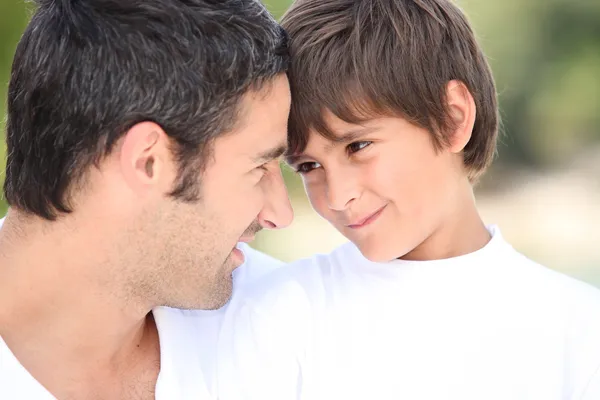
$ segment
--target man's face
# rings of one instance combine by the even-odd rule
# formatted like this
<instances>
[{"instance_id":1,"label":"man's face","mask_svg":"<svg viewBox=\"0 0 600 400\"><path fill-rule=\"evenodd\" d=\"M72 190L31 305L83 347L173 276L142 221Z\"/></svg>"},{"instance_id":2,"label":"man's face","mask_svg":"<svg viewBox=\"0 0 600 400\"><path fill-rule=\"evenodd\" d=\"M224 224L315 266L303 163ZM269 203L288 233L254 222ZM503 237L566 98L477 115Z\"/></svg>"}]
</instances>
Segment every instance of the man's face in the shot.
<instances>
[{"instance_id":1,"label":"man's face","mask_svg":"<svg viewBox=\"0 0 600 400\"><path fill-rule=\"evenodd\" d=\"M307 148L297 157L290 157L290 163L302 176L306 191L314 209L346 237L357 245L365 257L374 261L388 261L399 257L420 258L419 245L428 239L451 213L457 192L465 180L461 157L444 150L436 152L428 132L400 118L382 118L369 121L362 125L349 124L328 113L325 121L340 140L335 142L324 138L316 132L311 132Z\"/></svg>"},{"instance_id":2,"label":"man's face","mask_svg":"<svg viewBox=\"0 0 600 400\"><path fill-rule=\"evenodd\" d=\"M243 254L235 248L238 242L250 242L261 228L276 229L290 225L293 216L291 207L280 169L280 157L286 149L287 122L291 100L287 76L280 75L260 91L247 94L243 101L238 127L232 132L216 139L212 146L212 152L205 169L200 176L200 202L188 203L166 198L162 207L152 218L155 222L156 236L152 246L157 246L158 250L150 250L160 258L155 284L163 291L165 305L181 308L195 308L212 309L221 307L230 298L232 289L232 271L243 263Z\"/></svg>"}]
</instances>

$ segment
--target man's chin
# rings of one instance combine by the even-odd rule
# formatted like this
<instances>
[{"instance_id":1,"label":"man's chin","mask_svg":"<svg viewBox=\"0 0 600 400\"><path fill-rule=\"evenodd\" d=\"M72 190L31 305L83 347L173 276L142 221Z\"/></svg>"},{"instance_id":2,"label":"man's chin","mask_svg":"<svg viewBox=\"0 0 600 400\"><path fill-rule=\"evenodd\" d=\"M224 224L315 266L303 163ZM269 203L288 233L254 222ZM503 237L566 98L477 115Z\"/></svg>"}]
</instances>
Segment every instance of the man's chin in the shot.
<instances>
[{"instance_id":1,"label":"man's chin","mask_svg":"<svg viewBox=\"0 0 600 400\"><path fill-rule=\"evenodd\" d=\"M206 294L200 308L206 310L215 310L220 308L227 304L232 296L233 292L233 271L244 263L245 257L242 251L236 247L235 247L226 258L222 265L220 275L214 283L211 292Z\"/></svg>"},{"instance_id":2,"label":"man's chin","mask_svg":"<svg viewBox=\"0 0 600 400\"><path fill-rule=\"evenodd\" d=\"M215 310L219 309L228 303L232 296L233 292L233 278L230 272L227 276L222 278L213 289L212 293L205 300L202 305L201 309L208 310Z\"/></svg>"}]
</instances>

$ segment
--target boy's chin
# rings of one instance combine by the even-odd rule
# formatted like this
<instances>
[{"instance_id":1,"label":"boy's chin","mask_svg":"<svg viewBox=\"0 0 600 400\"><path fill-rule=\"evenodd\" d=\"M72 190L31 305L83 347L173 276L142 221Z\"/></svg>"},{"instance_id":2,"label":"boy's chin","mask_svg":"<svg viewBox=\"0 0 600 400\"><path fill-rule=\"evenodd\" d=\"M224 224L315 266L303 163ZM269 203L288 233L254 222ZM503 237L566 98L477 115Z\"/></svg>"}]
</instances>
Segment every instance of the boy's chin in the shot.
<instances>
[{"instance_id":1,"label":"boy's chin","mask_svg":"<svg viewBox=\"0 0 600 400\"><path fill-rule=\"evenodd\" d=\"M389 248L380 244L355 243L364 257L368 260L372 262L381 263L385 263L401 257L403 255L398 255L398 250Z\"/></svg>"},{"instance_id":2,"label":"boy's chin","mask_svg":"<svg viewBox=\"0 0 600 400\"><path fill-rule=\"evenodd\" d=\"M352 240L365 258L371 262L384 263L396 260L407 255L414 250L414 237L404 237L400 235L393 236L388 232L382 232L382 235L373 235L369 237L364 237L357 240Z\"/></svg>"}]
</instances>

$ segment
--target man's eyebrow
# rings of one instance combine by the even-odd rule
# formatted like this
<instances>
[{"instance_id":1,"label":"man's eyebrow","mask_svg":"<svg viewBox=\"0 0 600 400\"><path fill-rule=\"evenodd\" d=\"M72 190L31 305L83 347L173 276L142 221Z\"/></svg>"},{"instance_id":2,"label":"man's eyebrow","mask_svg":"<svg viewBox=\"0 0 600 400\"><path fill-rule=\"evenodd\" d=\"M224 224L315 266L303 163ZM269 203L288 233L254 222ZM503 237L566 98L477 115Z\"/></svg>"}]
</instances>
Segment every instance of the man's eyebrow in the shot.
<instances>
[{"instance_id":1,"label":"man's eyebrow","mask_svg":"<svg viewBox=\"0 0 600 400\"><path fill-rule=\"evenodd\" d=\"M253 158L253 162L257 164L262 164L278 158L282 156L286 152L287 148L287 144L280 144L275 147L266 150L261 152Z\"/></svg>"}]
</instances>

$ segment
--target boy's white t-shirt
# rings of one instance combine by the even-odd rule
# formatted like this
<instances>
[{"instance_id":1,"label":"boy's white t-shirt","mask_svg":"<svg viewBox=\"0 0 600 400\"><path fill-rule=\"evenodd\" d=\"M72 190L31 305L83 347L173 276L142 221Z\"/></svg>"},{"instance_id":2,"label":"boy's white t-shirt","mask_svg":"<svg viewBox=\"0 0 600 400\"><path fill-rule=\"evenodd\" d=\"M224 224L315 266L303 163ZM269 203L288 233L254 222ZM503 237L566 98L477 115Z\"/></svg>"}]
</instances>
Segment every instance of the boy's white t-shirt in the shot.
<instances>
[{"instance_id":1,"label":"boy's white t-shirt","mask_svg":"<svg viewBox=\"0 0 600 400\"><path fill-rule=\"evenodd\" d=\"M193 400L216 399L216 376L215 372L217 339L227 305L221 309L212 311L192 310L182 310L163 307L156 308L152 311L157 325L160 343L161 365L159 376L157 381L155 398L165 400ZM52 400L56 399L43 386L36 381L14 356L0 336L0 400ZM282 262L255 250L243 243L239 245L245 256L245 262L233 272L233 294L232 301L237 297L241 288L250 284L259 277L283 264ZM4 220L0 220L0 226Z\"/></svg>"},{"instance_id":2,"label":"boy's white t-shirt","mask_svg":"<svg viewBox=\"0 0 600 400\"><path fill-rule=\"evenodd\" d=\"M505 241L496 227L490 227L491 241L479 251L451 259L421 262L397 260L387 263L369 262L351 242L326 255L318 255L279 269L251 287L228 308L219 343L219 400L286 400L291 399L348 400L352 399L463 400L600 400L600 290L538 265L517 252Z\"/></svg>"}]
</instances>

